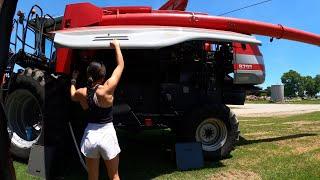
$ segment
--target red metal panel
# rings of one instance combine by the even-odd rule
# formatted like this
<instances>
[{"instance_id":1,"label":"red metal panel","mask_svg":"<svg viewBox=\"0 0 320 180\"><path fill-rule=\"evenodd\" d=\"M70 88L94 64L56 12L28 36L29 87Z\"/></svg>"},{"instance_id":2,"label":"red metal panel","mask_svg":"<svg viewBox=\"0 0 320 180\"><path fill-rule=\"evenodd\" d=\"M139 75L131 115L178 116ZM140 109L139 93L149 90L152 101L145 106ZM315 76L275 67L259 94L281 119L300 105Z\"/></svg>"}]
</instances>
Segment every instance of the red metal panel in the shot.
<instances>
[{"instance_id":1,"label":"red metal panel","mask_svg":"<svg viewBox=\"0 0 320 180\"><path fill-rule=\"evenodd\" d=\"M176 10L152 10L152 13L163 13L178 14L184 14L199 15L208 15L207 13L197 12L182 11Z\"/></svg>"},{"instance_id":2,"label":"red metal panel","mask_svg":"<svg viewBox=\"0 0 320 180\"><path fill-rule=\"evenodd\" d=\"M205 42L207 43L204 43L203 49L208 52L211 51L212 51L212 44L209 42Z\"/></svg>"},{"instance_id":3,"label":"red metal panel","mask_svg":"<svg viewBox=\"0 0 320 180\"><path fill-rule=\"evenodd\" d=\"M107 7L103 8L104 12L104 14L119 14L136 13L150 13L152 12L152 8L148 6L115 6L113 7Z\"/></svg>"},{"instance_id":4,"label":"red metal panel","mask_svg":"<svg viewBox=\"0 0 320 180\"><path fill-rule=\"evenodd\" d=\"M64 17L62 23L62 28L84 27L87 26L98 24L101 20L103 14L103 10L100 8L89 3L79 3L75 4L70 4L66 6Z\"/></svg>"},{"instance_id":5,"label":"red metal panel","mask_svg":"<svg viewBox=\"0 0 320 180\"><path fill-rule=\"evenodd\" d=\"M243 73L245 73L245 71L250 71L246 73L248 73L253 70L256 71L260 71L264 72L265 70L265 66L264 66L262 54L259 49L257 45L249 44L233 43L233 49L235 57L234 65L234 69L236 73L240 72L237 70L239 70Z\"/></svg>"},{"instance_id":6,"label":"red metal panel","mask_svg":"<svg viewBox=\"0 0 320 180\"><path fill-rule=\"evenodd\" d=\"M177 10L184 11L186 9L188 2L188 0L169 0L169 1L159 8L159 10Z\"/></svg>"},{"instance_id":7,"label":"red metal panel","mask_svg":"<svg viewBox=\"0 0 320 180\"><path fill-rule=\"evenodd\" d=\"M262 54L259 49L257 45L249 44L233 43L234 53L237 54L242 54L251 55L262 56Z\"/></svg>"},{"instance_id":8,"label":"red metal panel","mask_svg":"<svg viewBox=\"0 0 320 180\"><path fill-rule=\"evenodd\" d=\"M57 48L57 55L56 68L56 72L59 73L69 74L70 72L70 67L72 59L72 49L64 48Z\"/></svg>"}]
</instances>

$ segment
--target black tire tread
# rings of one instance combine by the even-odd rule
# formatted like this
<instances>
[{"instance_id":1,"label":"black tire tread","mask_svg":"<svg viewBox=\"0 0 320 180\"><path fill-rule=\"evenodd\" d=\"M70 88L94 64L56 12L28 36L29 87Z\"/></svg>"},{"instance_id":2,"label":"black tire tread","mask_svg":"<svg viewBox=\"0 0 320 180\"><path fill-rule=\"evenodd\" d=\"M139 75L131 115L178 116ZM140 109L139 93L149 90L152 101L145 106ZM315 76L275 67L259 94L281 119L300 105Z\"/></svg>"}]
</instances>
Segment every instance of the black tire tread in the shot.
<instances>
[{"instance_id":1,"label":"black tire tread","mask_svg":"<svg viewBox=\"0 0 320 180\"><path fill-rule=\"evenodd\" d=\"M29 91L38 101L40 106L44 109L45 91L44 89L45 81L44 73L42 73L39 77L39 72L37 73L38 77L35 78L36 72L35 74L33 68L27 67L23 72L19 74L16 74L12 80L11 84L9 88L8 95L7 94L6 99L16 90L20 89L24 89ZM13 155L22 159L28 159L28 155L30 151L30 148L24 148L18 147L14 144L12 144L12 146L11 151ZM41 78L41 83L38 79ZM40 137L42 133L41 131L40 135ZM40 142L38 140L36 143Z\"/></svg>"},{"instance_id":2,"label":"black tire tread","mask_svg":"<svg viewBox=\"0 0 320 180\"><path fill-rule=\"evenodd\" d=\"M222 120L226 125L228 130L228 134L227 141L223 147L216 151L212 152L204 151L204 155L206 159L215 160L223 159L229 157L232 150L234 150L238 140L239 140L239 136L240 132L239 127L239 123L235 115L230 108L225 105L210 104L212 105L204 105L191 111L190 113L186 114L184 122L179 124L177 129L177 133L178 141L195 141L195 132L198 125L204 120L209 117L213 117Z\"/></svg>"}]
</instances>

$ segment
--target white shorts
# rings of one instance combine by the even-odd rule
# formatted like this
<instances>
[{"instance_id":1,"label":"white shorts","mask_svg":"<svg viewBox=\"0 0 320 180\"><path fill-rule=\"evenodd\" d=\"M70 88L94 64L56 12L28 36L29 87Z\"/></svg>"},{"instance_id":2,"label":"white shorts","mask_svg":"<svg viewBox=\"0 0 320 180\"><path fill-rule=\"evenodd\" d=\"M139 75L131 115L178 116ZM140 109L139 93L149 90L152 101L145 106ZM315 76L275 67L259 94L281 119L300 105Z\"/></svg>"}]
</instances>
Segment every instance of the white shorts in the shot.
<instances>
[{"instance_id":1,"label":"white shorts","mask_svg":"<svg viewBox=\"0 0 320 180\"><path fill-rule=\"evenodd\" d=\"M89 123L86 128L81 142L81 151L84 155L85 156L89 158L100 158L100 154L104 160L110 160L116 157L120 152L121 151L118 142L117 136L112 122L105 124L101 124Z\"/></svg>"}]
</instances>

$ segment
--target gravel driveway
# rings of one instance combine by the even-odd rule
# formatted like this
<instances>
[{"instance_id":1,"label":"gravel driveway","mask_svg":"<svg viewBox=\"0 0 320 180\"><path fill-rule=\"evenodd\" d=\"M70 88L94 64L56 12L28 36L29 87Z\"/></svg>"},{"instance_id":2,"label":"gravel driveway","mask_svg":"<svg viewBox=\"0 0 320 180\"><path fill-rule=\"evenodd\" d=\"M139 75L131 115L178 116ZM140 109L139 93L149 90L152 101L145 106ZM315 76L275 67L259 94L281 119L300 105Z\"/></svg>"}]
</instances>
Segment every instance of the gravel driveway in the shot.
<instances>
[{"instance_id":1,"label":"gravel driveway","mask_svg":"<svg viewBox=\"0 0 320 180\"><path fill-rule=\"evenodd\" d=\"M277 115L291 115L307 113L311 112L320 111L320 106L319 104L315 105L303 104L246 104L244 105L228 105L235 113L237 116L250 117L269 117Z\"/></svg>"}]
</instances>

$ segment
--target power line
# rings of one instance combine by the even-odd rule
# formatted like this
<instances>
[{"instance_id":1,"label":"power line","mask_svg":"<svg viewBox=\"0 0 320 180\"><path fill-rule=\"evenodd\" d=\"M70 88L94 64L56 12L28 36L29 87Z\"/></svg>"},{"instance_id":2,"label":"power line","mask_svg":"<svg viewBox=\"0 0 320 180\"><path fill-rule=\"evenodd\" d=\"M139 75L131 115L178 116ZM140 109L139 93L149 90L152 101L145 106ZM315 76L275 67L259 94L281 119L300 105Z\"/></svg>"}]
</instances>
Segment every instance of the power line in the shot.
<instances>
[{"instance_id":1,"label":"power line","mask_svg":"<svg viewBox=\"0 0 320 180\"><path fill-rule=\"evenodd\" d=\"M267 0L257 3L246 6L241 8L226 12L218 15L219 16L225 15L231 13L245 9L255 6L265 3L272 1L273 0Z\"/></svg>"}]
</instances>

